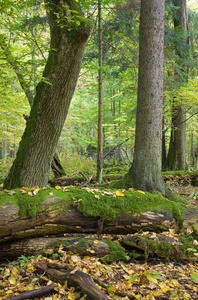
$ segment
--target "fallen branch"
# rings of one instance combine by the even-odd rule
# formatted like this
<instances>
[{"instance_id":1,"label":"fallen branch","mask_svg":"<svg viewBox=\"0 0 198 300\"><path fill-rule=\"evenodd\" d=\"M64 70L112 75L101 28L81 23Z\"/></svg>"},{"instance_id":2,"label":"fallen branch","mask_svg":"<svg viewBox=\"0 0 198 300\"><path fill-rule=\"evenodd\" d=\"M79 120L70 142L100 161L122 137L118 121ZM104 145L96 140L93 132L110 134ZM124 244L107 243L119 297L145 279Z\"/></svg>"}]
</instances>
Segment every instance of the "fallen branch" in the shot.
<instances>
[{"instance_id":1,"label":"fallen branch","mask_svg":"<svg viewBox=\"0 0 198 300\"><path fill-rule=\"evenodd\" d=\"M91 176L91 177L84 182L81 186L82 187L86 186L89 182L90 183L94 175Z\"/></svg>"},{"instance_id":2,"label":"fallen branch","mask_svg":"<svg viewBox=\"0 0 198 300\"><path fill-rule=\"evenodd\" d=\"M54 288L58 285L54 284L51 284L51 285L43 287L39 289L36 289L22 293L19 295L8 298L7 300L24 300L38 298L51 293L54 292Z\"/></svg>"},{"instance_id":3,"label":"fallen branch","mask_svg":"<svg viewBox=\"0 0 198 300\"><path fill-rule=\"evenodd\" d=\"M74 286L78 285L83 291L85 293L92 299L95 300L107 300L109 299L106 295L101 289L96 286L91 276L75 268L68 264L64 264L60 265L54 263L50 263L46 264L44 261L40 261L35 264L36 269L39 273L44 271L46 275L51 279L55 281L57 281L63 284L64 284L66 280L70 285Z\"/></svg>"},{"instance_id":4,"label":"fallen branch","mask_svg":"<svg viewBox=\"0 0 198 300\"><path fill-rule=\"evenodd\" d=\"M118 147L122 145L122 144L126 142L131 138L128 138L122 142L118 144L114 147L106 154L103 156L103 160L105 158L113 151Z\"/></svg>"}]
</instances>

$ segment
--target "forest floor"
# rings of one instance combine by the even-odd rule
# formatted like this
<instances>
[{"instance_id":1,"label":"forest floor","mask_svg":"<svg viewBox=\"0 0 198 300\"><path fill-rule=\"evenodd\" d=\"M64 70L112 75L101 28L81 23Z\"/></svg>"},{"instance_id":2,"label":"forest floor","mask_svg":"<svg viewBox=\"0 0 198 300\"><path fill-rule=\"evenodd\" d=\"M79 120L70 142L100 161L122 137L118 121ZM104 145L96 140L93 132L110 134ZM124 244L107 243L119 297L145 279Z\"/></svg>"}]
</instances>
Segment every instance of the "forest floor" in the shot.
<instances>
[{"instance_id":1,"label":"forest floor","mask_svg":"<svg viewBox=\"0 0 198 300\"><path fill-rule=\"evenodd\" d=\"M53 283L45 274L39 275L36 272L35 263L39 260L43 260L47 262L62 263L67 261L73 266L77 267L82 271L90 275L97 283L100 288L108 295L109 299L122 299L126 300L131 299L153 300L162 299L198 299L198 262L180 261L168 261L154 257L147 260L135 260L130 258L127 263L120 261L109 264L102 263L99 258L88 256L82 257L69 251L65 252L60 248L56 253L48 249L45 256L38 255L30 257L21 256L16 261L0 264L0 300L7 299L18 299L16 298L10 298L25 292L51 285ZM77 287L62 285L57 283L52 294L38 298L34 297L34 299L43 299L47 300L60 299L90 299ZM172 190L186 199L194 206L198 206L198 189L189 185L183 186L171 181L170 186ZM105 238L116 240L120 240L121 236L109 236ZM23 300L28 298L19 298Z\"/></svg>"}]
</instances>

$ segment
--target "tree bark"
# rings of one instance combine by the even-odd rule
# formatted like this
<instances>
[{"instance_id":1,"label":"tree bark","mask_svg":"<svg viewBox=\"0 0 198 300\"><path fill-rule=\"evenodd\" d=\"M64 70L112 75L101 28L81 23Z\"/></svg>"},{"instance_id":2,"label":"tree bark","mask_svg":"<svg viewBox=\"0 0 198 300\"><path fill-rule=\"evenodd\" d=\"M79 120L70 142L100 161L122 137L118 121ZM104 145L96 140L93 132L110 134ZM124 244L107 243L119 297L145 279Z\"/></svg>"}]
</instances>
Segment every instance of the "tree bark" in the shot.
<instances>
[{"instance_id":1,"label":"tree bark","mask_svg":"<svg viewBox=\"0 0 198 300\"><path fill-rule=\"evenodd\" d=\"M84 17L79 5L75 0L61 1L54 0L49 2L45 1L47 12L51 38L50 51L43 75L43 80L37 86L34 101L24 134L20 143L16 158L4 183L4 187L10 189L17 187L26 186L30 187L37 186L42 187L47 185L51 163L69 108L74 91L81 66L84 50L90 31L91 26L90 21Z\"/></svg>"},{"instance_id":2,"label":"tree bark","mask_svg":"<svg viewBox=\"0 0 198 300\"><path fill-rule=\"evenodd\" d=\"M170 197L170 193L163 180L161 172L162 150L162 123L163 101L163 61L164 39L164 14L165 0L141 0L140 24L139 35L140 35L139 50L139 64L138 87L137 112L136 119L135 149L133 162L128 174L131 177L133 186L145 191L158 190L165 196Z\"/></svg>"},{"instance_id":3,"label":"tree bark","mask_svg":"<svg viewBox=\"0 0 198 300\"><path fill-rule=\"evenodd\" d=\"M98 29L98 34L99 38L98 42L99 48L99 57L98 62L99 60L98 81L98 140L97 159L97 171L96 180L100 185L102 180L103 162L103 94L102 73L102 13L101 2L102 1L98 0L98 24L99 22Z\"/></svg>"},{"instance_id":4,"label":"tree bark","mask_svg":"<svg viewBox=\"0 0 198 300\"><path fill-rule=\"evenodd\" d=\"M186 170L186 111L184 107L183 100L174 98L172 108L172 125L170 141L168 154L167 159L164 165L164 169L173 170ZM175 42L175 50L177 57L176 62L181 68L179 71L175 70L175 75L177 82L176 84L179 86L188 81L188 66L186 62L188 58L188 37L187 39L188 31L188 20L186 0L173 0L174 7L173 12L174 28L177 33L183 34L183 38L177 38ZM183 40L183 44L181 47L181 42Z\"/></svg>"}]
</instances>

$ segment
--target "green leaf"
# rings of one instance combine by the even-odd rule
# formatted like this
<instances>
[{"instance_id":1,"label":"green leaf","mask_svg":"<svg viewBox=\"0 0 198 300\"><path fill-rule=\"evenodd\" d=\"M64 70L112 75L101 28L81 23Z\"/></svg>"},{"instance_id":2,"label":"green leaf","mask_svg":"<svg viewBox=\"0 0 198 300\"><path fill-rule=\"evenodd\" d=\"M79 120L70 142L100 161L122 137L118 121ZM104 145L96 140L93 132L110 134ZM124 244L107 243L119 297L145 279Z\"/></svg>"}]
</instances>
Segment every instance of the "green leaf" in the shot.
<instances>
[{"instance_id":1,"label":"green leaf","mask_svg":"<svg viewBox=\"0 0 198 300\"><path fill-rule=\"evenodd\" d=\"M198 273L192 272L194 273L190 274L191 278L195 281L198 282Z\"/></svg>"}]
</instances>

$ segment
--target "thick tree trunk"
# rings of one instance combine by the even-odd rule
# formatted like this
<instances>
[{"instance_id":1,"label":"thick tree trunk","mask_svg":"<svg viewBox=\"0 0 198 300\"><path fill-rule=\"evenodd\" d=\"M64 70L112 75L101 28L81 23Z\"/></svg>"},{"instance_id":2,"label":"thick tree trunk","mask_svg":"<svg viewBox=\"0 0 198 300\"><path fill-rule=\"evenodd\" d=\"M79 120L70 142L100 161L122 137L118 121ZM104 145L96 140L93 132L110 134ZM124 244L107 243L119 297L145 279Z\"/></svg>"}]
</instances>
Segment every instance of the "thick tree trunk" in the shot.
<instances>
[{"instance_id":1,"label":"thick tree trunk","mask_svg":"<svg viewBox=\"0 0 198 300\"><path fill-rule=\"evenodd\" d=\"M162 150L162 122L163 100L163 61L164 39L164 12L165 0L142 0L141 4L139 56L138 96L137 105L136 126L134 159L132 166L129 171L129 174L133 180L133 186L143 190L151 191L152 190L158 190L165 196L170 197L170 193L163 180L161 172Z\"/></svg>"},{"instance_id":2,"label":"thick tree trunk","mask_svg":"<svg viewBox=\"0 0 198 300\"><path fill-rule=\"evenodd\" d=\"M24 134L20 143L16 158L3 186L9 189L24 186L38 186L42 187L47 185L50 168L52 160L69 108L70 103L74 92L81 65L83 55L85 47L91 29L90 21L84 18L78 3L74 0L62 1L56 1L54 0L46 3L51 36L51 42L49 55L43 75L43 81L38 84L34 101Z\"/></svg>"},{"instance_id":3,"label":"thick tree trunk","mask_svg":"<svg viewBox=\"0 0 198 300\"><path fill-rule=\"evenodd\" d=\"M169 150L166 161L164 165L164 169L173 170L186 170L186 111L184 107L183 99L173 99L172 116L172 126ZM178 85L181 85L188 80L188 66L186 60L188 57L188 40L187 36L188 32L188 20L186 0L172 0L175 7L173 11L174 27L176 31L180 30L183 35L183 39L176 38L179 39L175 41L175 49L177 57L176 63L182 68L179 71L175 70L175 74ZM181 44L182 39L183 41L183 46Z\"/></svg>"}]
</instances>

